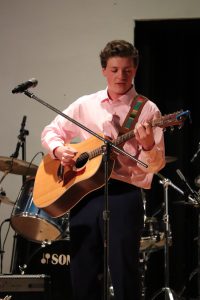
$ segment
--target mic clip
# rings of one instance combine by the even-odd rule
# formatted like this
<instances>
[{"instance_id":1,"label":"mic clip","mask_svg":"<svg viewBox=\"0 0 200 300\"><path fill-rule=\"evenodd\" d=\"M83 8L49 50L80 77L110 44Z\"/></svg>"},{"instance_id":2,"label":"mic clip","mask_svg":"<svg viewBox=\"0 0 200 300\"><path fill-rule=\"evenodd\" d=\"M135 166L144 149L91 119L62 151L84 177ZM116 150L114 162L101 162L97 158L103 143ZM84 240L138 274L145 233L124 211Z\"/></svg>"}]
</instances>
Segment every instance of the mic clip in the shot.
<instances>
[{"instance_id":1,"label":"mic clip","mask_svg":"<svg viewBox=\"0 0 200 300\"><path fill-rule=\"evenodd\" d=\"M24 129L21 129L20 132L19 136L18 134L18 139L22 142L26 141L25 140L25 136L28 136L29 135L29 131Z\"/></svg>"}]
</instances>

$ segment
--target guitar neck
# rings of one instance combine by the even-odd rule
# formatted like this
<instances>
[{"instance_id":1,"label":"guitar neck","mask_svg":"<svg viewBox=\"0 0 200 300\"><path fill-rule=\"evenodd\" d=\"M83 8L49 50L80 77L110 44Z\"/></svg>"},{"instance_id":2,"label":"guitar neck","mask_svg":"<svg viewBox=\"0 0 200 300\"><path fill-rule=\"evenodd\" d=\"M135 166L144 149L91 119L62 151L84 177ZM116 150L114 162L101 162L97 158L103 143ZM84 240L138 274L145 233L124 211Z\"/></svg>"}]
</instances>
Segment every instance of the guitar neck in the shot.
<instances>
[{"instance_id":1,"label":"guitar neck","mask_svg":"<svg viewBox=\"0 0 200 300\"><path fill-rule=\"evenodd\" d=\"M129 131L126 133L120 136L115 140L113 142L114 146L115 144L116 146L121 144L125 142L133 137L134 137L134 131L132 130L130 131Z\"/></svg>"},{"instance_id":2,"label":"guitar neck","mask_svg":"<svg viewBox=\"0 0 200 300\"><path fill-rule=\"evenodd\" d=\"M181 110L174 113L162 116L156 119L149 121L150 126L153 127L158 127L163 128L177 126L178 124L179 128L181 128L185 119L190 113L189 111L185 111ZM116 138L118 139L113 140L112 143L117 146L125 142L133 137L134 137L134 130L131 130L120 136ZM102 148L100 147L88 153L87 154L90 160L91 159L102 154Z\"/></svg>"}]
</instances>

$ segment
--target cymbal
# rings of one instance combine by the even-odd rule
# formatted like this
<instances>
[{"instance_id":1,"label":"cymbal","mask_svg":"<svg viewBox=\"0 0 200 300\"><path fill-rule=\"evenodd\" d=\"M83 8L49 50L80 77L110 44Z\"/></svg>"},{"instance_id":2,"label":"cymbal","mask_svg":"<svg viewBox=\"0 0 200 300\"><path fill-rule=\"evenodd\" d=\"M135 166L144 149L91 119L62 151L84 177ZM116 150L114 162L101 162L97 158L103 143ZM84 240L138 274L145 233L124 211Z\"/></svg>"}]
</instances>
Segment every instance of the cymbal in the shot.
<instances>
[{"instance_id":1,"label":"cymbal","mask_svg":"<svg viewBox=\"0 0 200 300\"><path fill-rule=\"evenodd\" d=\"M8 197L1 195L0 196L0 204L2 202L3 203L11 205L15 205L14 204Z\"/></svg>"},{"instance_id":2,"label":"cymbal","mask_svg":"<svg viewBox=\"0 0 200 300\"><path fill-rule=\"evenodd\" d=\"M38 166L35 165L25 161L17 159L13 159L12 157L6 157L0 156L0 171L11 173L19 175L23 175L27 176L28 175L33 176L36 174Z\"/></svg>"},{"instance_id":3,"label":"cymbal","mask_svg":"<svg viewBox=\"0 0 200 300\"><path fill-rule=\"evenodd\" d=\"M177 157L171 156L165 156L165 159L166 163L170 163L176 161L177 159Z\"/></svg>"}]
</instances>

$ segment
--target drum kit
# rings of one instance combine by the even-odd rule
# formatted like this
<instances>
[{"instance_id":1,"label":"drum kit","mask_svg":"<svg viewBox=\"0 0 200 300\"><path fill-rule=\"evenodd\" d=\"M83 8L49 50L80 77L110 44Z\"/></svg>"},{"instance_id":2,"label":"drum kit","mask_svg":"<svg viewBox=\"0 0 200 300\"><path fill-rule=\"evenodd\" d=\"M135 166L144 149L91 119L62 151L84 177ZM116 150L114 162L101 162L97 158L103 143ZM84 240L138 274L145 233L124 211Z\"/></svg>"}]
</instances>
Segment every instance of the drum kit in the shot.
<instances>
[{"instance_id":1,"label":"drum kit","mask_svg":"<svg viewBox=\"0 0 200 300\"><path fill-rule=\"evenodd\" d=\"M0 191L0 202L12 207L11 217L8 219L12 227L15 232L13 246L11 262L11 273L24 275L27 272L32 274L43 272L48 275L51 275L56 285L58 280L54 277L54 270L56 265L60 272L60 273L65 272L68 277L69 251L68 247L69 239L69 215L67 214L57 218L52 218L43 210L36 207L33 202L33 197L34 177L36 174L38 167L34 164L10 157L0 157L0 169L3 173L3 176L0 182L1 183L5 176L10 173L25 176L26 180L24 181L17 198L15 202L11 201L6 195L2 188ZM1 267L2 265L4 250L0 248ZM33 264L32 263L35 258L37 263ZM46 262L44 264L44 258L48 258ZM62 242L66 244L63 246ZM5 222L4 220L1 225Z\"/></svg>"}]
</instances>

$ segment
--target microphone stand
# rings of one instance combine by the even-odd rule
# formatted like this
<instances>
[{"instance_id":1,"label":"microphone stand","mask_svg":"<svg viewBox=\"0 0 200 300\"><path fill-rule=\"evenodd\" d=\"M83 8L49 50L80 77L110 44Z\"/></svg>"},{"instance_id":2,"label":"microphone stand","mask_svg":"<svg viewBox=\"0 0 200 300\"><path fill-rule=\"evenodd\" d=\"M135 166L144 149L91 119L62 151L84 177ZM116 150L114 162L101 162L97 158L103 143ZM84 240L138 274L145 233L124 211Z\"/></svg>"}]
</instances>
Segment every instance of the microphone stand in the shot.
<instances>
[{"instance_id":1,"label":"microphone stand","mask_svg":"<svg viewBox=\"0 0 200 300\"><path fill-rule=\"evenodd\" d=\"M56 108L39 98L29 91L25 89L24 94L28 97L37 101L68 120L89 133L97 138L103 142L104 144L102 147L102 152L103 156L105 176L104 195L105 201L103 214L104 228L104 295L103 299L105 300L109 300L109 285L108 266L109 244L109 219L110 213L108 209L108 163L110 159L110 152L111 148L113 148L118 152L126 156L147 168L148 166L144 163L136 158L125 151L119 148L114 144L110 141L104 138L96 133L77 121L71 118Z\"/></svg>"}]
</instances>

